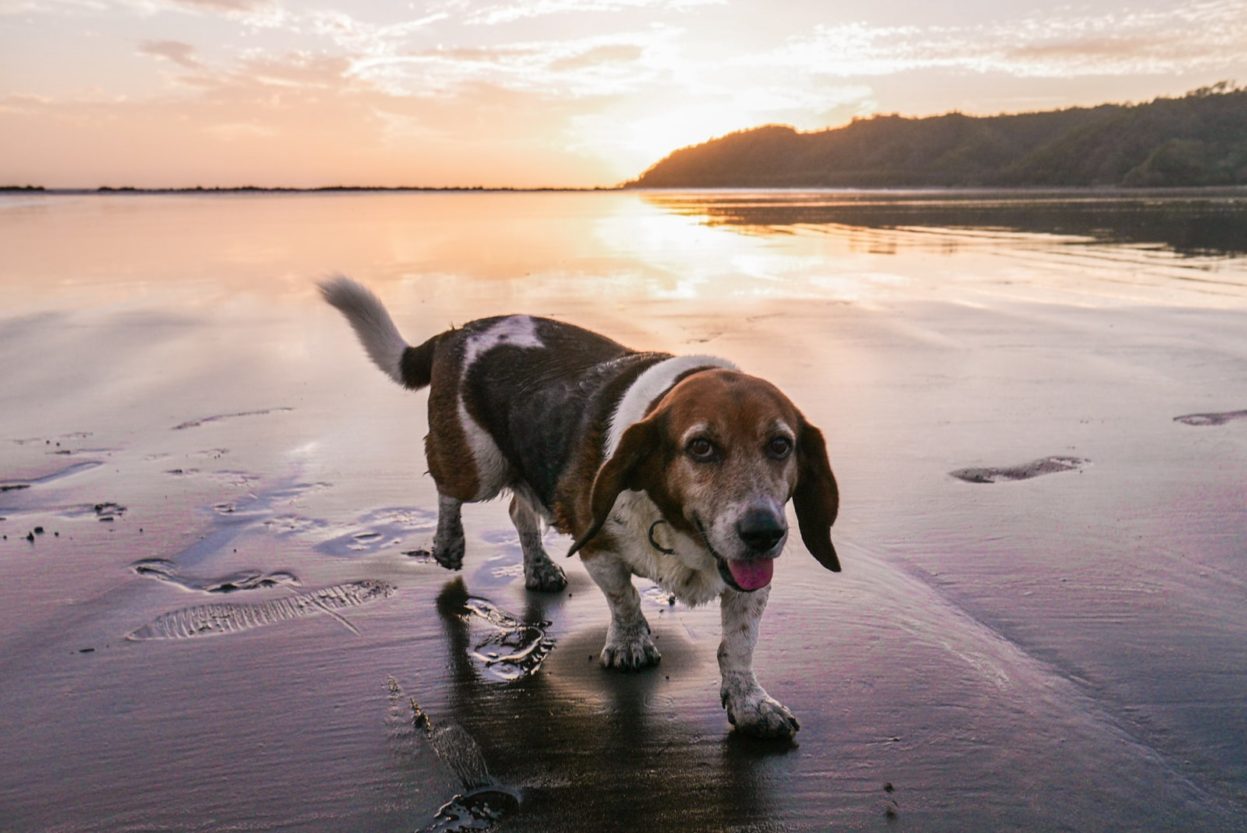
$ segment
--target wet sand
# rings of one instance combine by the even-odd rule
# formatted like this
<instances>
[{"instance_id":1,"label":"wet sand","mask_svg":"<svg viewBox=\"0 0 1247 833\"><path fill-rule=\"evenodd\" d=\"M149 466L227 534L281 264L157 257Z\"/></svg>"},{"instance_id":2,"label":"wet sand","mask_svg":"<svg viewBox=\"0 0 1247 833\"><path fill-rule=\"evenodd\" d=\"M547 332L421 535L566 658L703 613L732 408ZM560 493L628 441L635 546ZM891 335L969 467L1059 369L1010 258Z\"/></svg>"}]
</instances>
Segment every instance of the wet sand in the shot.
<instances>
[{"instance_id":1,"label":"wet sand","mask_svg":"<svg viewBox=\"0 0 1247 833\"><path fill-rule=\"evenodd\" d=\"M1247 830L1247 372L1247 263L1232 249L1174 247L1151 215L1122 239L1026 223L980 228L931 208L865 218L736 200L624 194L4 198L0 208L5 304L0 316L0 582L0 829L17 831L400 830L491 828L522 831L661 829L747 831L898 830ZM754 666L762 683L802 721L795 745L738 739L718 703L718 610L690 609L637 581L664 660L647 673L608 673L597 666L608 609L580 564L567 560L568 589L552 596L524 590L520 549L502 500L465 508L466 569L452 575L428 559L437 501L423 461L425 395L402 391L374 369L312 283L332 270L344 270L381 293L410 341L481 315L518 311L565 318L639 348L719 354L779 384L825 432L844 499L834 534L845 572L828 574L794 540L779 562ZM546 548L561 554L570 541L549 532ZM413 700L436 733L417 726Z\"/></svg>"}]
</instances>

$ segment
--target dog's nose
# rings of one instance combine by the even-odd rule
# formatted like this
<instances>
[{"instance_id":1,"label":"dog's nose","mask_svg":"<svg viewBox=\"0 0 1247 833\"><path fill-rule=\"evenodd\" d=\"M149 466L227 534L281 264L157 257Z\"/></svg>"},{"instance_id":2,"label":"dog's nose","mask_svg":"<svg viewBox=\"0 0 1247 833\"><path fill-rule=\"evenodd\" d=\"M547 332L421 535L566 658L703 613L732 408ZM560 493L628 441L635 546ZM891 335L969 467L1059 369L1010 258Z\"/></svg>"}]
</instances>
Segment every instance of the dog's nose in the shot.
<instances>
[{"instance_id":1,"label":"dog's nose","mask_svg":"<svg viewBox=\"0 0 1247 833\"><path fill-rule=\"evenodd\" d=\"M787 531L787 525L783 516L767 509L755 508L746 511L736 524L737 534L753 553L763 553L772 549L783 537Z\"/></svg>"}]
</instances>

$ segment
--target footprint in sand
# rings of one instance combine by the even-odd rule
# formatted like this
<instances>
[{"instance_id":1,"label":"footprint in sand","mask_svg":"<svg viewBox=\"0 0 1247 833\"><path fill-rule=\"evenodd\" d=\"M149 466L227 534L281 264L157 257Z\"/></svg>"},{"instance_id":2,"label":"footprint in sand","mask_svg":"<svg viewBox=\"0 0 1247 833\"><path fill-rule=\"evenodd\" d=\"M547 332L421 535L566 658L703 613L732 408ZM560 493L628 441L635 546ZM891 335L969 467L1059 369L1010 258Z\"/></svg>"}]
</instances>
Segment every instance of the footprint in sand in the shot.
<instances>
[{"instance_id":1,"label":"footprint in sand","mask_svg":"<svg viewBox=\"0 0 1247 833\"><path fill-rule=\"evenodd\" d=\"M127 510L125 506L120 505L114 502L109 501L95 504L91 508L100 522L111 522L123 515Z\"/></svg>"},{"instance_id":2,"label":"footprint in sand","mask_svg":"<svg viewBox=\"0 0 1247 833\"><path fill-rule=\"evenodd\" d=\"M485 598L470 596L464 600L460 615L474 632L468 656L478 668L488 676L508 682L536 674L555 643L545 634L550 622L525 622L498 607Z\"/></svg>"},{"instance_id":3,"label":"footprint in sand","mask_svg":"<svg viewBox=\"0 0 1247 833\"><path fill-rule=\"evenodd\" d=\"M307 534L329 526L328 522L324 520L305 516L293 513L278 515L264 521L264 525L270 533L279 536L285 536Z\"/></svg>"},{"instance_id":4,"label":"footprint in sand","mask_svg":"<svg viewBox=\"0 0 1247 833\"><path fill-rule=\"evenodd\" d=\"M436 524L436 515L425 510L407 507L386 507L369 512L359 517L354 525L353 531L348 531L314 545L316 551L340 557L353 557L400 544L408 537L431 537ZM420 552L412 549L409 553Z\"/></svg>"},{"instance_id":5,"label":"footprint in sand","mask_svg":"<svg viewBox=\"0 0 1247 833\"><path fill-rule=\"evenodd\" d=\"M521 805L518 791L497 781L490 773L481 747L467 730L455 723L447 723L437 726L414 698L406 695L392 676L387 682L390 694L390 717L398 722L403 714L410 715L405 734L413 728L421 735L440 762L456 775L465 792L454 796L440 807L432 823L423 828L422 833L460 833L464 831L493 831L502 820L518 812Z\"/></svg>"},{"instance_id":6,"label":"footprint in sand","mask_svg":"<svg viewBox=\"0 0 1247 833\"><path fill-rule=\"evenodd\" d=\"M950 472L951 476L970 483L994 483L998 482L1024 480L1048 474L1070 471L1081 471L1090 461L1082 458L1061 456L1052 456L1009 467L976 467L960 469Z\"/></svg>"},{"instance_id":7,"label":"footprint in sand","mask_svg":"<svg viewBox=\"0 0 1247 833\"><path fill-rule=\"evenodd\" d=\"M126 635L128 640L179 639L241 632L285 621L325 613L354 633L359 633L338 611L389 597L397 588L383 581L366 579L336 585L293 595L249 604L208 604L184 608L163 614L148 624Z\"/></svg>"},{"instance_id":8,"label":"footprint in sand","mask_svg":"<svg viewBox=\"0 0 1247 833\"><path fill-rule=\"evenodd\" d=\"M289 572L281 571L266 574L256 570L245 570L217 578L198 578L181 576L175 563L165 559L154 558L137 561L130 566L138 575L172 583L189 590L213 593L229 593L239 591L271 588L279 585L300 586L298 578Z\"/></svg>"},{"instance_id":9,"label":"footprint in sand","mask_svg":"<svg viewBox=\"0 0 1247 833\"><path fill-rule=\"evenodd\" d=\"M37 486L56 481L102 465L101 461L92 460L75 463L66 467L42 476L22 481L0 481L0 493L5 492L29 489L33 486Z\"/></svg>"},{"instance_id":10,"label":"footprint in sand","mask_svg":"<svg viewBox=\"0 0 1247 833\"><path fill-rule=\"evenodd\" d=\"M1198 413L1179 416L1172 418L1176 422L1194 426L1219 426L1235 420L1247 419L1247 410L1213 413Z\"/></svg>"},{"instance_id":11,"label":"footprint in sand","mask_svg":"<svg viewBox=\"0 0 1247 833\"><path fill-rule=\"evenodd\" d=\"M102 522L112 522L119 519L128 511L127 507L112 501L104 501L93 504L81 504L62 508L60 513L63 517L72 518L84 518L93 517Z\"/></svg>"},{"instance_id":12,"label":"footprint in sand","mask_svg":"<svg viewBox=\"0 0 1247 833\"><path fill-rule=\"evenodd\" d=\"M488 599L468 594L461 581L454 581L437 598L438 613L452 626L453 642L463 649L467 659L481 676L503 682L511 682L536 674L554 647L554 640L547 636L548 621L526 621L500 608Z\"/></svg>"}]
</instances>

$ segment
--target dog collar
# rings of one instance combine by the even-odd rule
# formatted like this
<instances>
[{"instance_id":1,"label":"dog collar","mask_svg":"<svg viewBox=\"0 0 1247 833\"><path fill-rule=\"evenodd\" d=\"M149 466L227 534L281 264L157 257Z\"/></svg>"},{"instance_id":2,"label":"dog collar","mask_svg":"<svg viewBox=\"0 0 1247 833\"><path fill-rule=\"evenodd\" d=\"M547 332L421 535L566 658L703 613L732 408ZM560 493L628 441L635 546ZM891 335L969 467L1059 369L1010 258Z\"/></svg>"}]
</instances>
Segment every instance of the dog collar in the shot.
<instances>
[{"instance_id":1,"label":"dog collar","mask_svg":"<svg viewBox=\"0 0 1247 833\"><path fill-rule=\"evenodd\" d=\"M655 528L660 524L666 524L666 520L661 518L653 522L649 528L647 537L649 542L654 549L663 554L668 555L674 555L675 549L665 547L659 544L654 537Z\"/></svg>"}]
</instances>

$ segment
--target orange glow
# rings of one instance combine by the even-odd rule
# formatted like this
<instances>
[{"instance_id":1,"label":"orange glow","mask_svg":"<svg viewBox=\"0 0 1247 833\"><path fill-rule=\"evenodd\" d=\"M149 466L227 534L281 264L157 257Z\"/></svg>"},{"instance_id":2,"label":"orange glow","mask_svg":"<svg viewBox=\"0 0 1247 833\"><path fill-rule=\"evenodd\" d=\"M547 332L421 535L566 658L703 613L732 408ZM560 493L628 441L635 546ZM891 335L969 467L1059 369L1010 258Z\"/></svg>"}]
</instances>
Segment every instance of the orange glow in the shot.
<instances>
[{"instance_id":1,"label":"orange glow","mask_svg":"<svg viewBox=\"0 0 1247 833\"><path fill-rule=\"evenodd\" d=\"M0 184L40 184L51 187L241 185L278 186L367 185L608 186L634 178L673 149L768 122L815 130L879 111L923 115L954 110L975 113L1029 110L1176 94L1225 78L1247 77L1247 7L1232 2L1126 13L1107 0L1037 16L1027 5L994 4L990 10L866 2L770 4L711 0L522 0L512 3L462 0L416 5L357 0L315 10L277 0L19 0L0 10Z\"/></svg>"}]
</instances>

